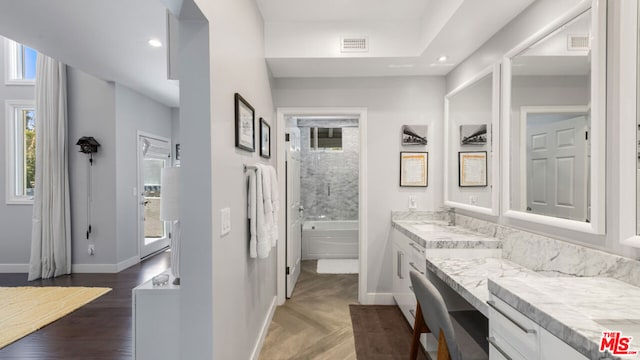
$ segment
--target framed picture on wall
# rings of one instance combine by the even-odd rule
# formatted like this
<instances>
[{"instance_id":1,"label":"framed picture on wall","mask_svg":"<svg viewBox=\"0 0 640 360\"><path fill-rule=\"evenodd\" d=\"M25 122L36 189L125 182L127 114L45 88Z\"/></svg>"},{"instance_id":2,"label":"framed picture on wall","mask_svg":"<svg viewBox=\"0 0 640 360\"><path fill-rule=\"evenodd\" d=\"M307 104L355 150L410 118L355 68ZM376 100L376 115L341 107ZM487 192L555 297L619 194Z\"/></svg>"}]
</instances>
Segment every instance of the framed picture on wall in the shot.
<instances>
[{"instance_id":1,"label":"framed picture on wall","mask_svg":"<svg viewBox=\"0 0 640 360\"><path fill-rule=\"evenodd\" d=\"M260 118L260 156L266 158L270 158L270 125L262 118Z\"/></svg>"},{"instance_id":2,"label":"framed picture on wall","mask_svg":"<svg viewBox=\"0 0 640 360\"><path fill-rule=\"evenodd\" d=\"M428 152L400 152L400 187L428 187Z\"/></svg>"},{"instance_id":3,"label":"framed picture on wall","mask_svg":"<svg viewBox=\"0 0 640 360\"><path fill-rule=\"evenodd\" d=\"M255 110L240 94L236 93L234 97L235 103L235 146L241 149L251 152L255 152Z\"/></svg>"},{"instance_id":4,"label":"framed picture on wall","mask_svg":"<svg viewBox=\"0 0 640 360\"><path fill-rule=\"evenodd\" d=\"M459 187L487 187L487 151L476 151L474 152L459 152Z\"/></svg>"},{"instance_id":5,"label":"framed picture on wall","mask_svg":"<svg viewBox=\"0 0 640 360\"><path fill-rule=\"evenodd\" d=\"M460 145L472 145L481 146L487 144L487 127L486 123L481 125L460 125Z\"/></svg>"},{"instance_id":6,"label":"framed picture on wall","mask_svg":"<svg viewBox=\"0 0 640 360\"><path fill-rule=\"evenodd\" d=\"M181 146L180 144L176 144L175 147L176 147L175 154L175 159L177 160L181 160Z\"/></svg>"},{"instance_id":7,"label":"framed picture on wall","mask_svg":"<svg viewBox=\"0 0 640 360\"><path fill-rule=\"evenodd\" d=\"M417 145L422 146L427 145L427 125L402 125L402 146Z\"/></svg>"}]
</instances>

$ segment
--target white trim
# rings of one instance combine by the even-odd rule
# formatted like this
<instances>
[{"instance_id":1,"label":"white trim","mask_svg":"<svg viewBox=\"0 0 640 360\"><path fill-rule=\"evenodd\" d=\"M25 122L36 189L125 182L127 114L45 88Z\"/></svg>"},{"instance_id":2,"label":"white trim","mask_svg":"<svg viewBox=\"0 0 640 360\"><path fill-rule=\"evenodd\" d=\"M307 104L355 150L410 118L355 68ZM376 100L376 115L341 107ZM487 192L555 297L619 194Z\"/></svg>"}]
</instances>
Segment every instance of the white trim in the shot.
<instances>
[{"instance_id":1,"label":"white trim","mask_svg":"<svg viewBox=\"0 0 640 360\"><path fill-rule=\"evenodd\" d=\"M29 264L0 264L0 273L28 273L29 269Z\"/></svg>"},{"instance_id":2,"label":"white trim","mask_svg":"<svg viewBox=\"0 0 640 360\"><path fill-rule=\"evenodd\" d=\"M139 263L140 261L138 256L134 256L116 264L72 264L72 273L118 273L130 267Z\"/></svg>"},{"instance_id":3,"label":"white trim","mask_svg":"<svg viewBox=\"0 0 640 360\"><path fill-rule=\"evenodd\" d=\"M499 216L500 204L500 139L500 63L488 67L457 87L445 96L445 119L444 130L445 144L444 179L444 205L457 208L469 211L492 216ZM491 162L490 181L489 185L491 189L491 208L457 202L449 199L450 184L458 183L449 178L449 173L451 164L450 133L450 98L465 89L481 80L489 74L492 74L491 124L489 124L489 130L491 134L490 152Z\"/></svg>"},{"instance_id":4,"label":"white trim","mask_svg":"<svg viewBox=\"0 0 640 360\"><path fill-rule=\"evenodd\" d=\"M359 176L359 256L360 262L358 292L358 299L360 303L367 304L368 299L367 290L367 164L367 108L320 108L306 107L304 108L277 108L277 134L276 138L277 164L277 171L280 178L285 172L285 160L284 156L285 140L286 117L298 115L303 116L307 115L330 116L348 116L352 118L357 117L359 121L360 145ZM286 297L286 277L285 273L286 263L286 253L285 241L277 241L277 300L280 305L284 304ZM286 206L281 206L279 219L280 239L285 239L286 220L285 211ZM280 194L286 194L285 181L280 181L279 186Z\"/></svg>"},{"instance_id":5,"label":"white trim","mask_svg":"<svg viewBox=\"0 0 640 360\"><path fill-rule=\"evenodd\" d=\"M640 248L640 236L638 236L638 210L637 201L639 195L637 183L640 179L638 175L638 142L638 97L639 93L638 70L640 63L640 57L638 45L640 27L638 22L639 12L637 0L620 0L620 19L617 33L620 37L618 48L620 52L617 56L618 63L616 64L619 70L617 77L619 87L617 91L618 112L619 176L618 194L620 203L618 222L621 244Z\"/></svg>"},{"instance_id":6,"label":"white trim","mask_svg":"<svg viewBox=\"0 0 640 360\"><path fill-rule=\"evenodd\" d=\"M5 71L5 85L31 86L35 86L35 80L26 80L18 78L18 73L17 52L18 46L25 46L5 37L4 41L4 45L5 61L4 65Z\"/></svg>"},{"instance_id":7,"label":"white trim","mask_svg":"<svg viewBox=\"0 0 640 360\"><path fill-rule=\"evenodd\" d=\"M15 195L17 174L15 173L16 165L16 140L15 136L17 132L16 123L15 111L19 109L35 109L35 100L6 100L5 103L5 187L5 203L8 205L33 205L33 197L21 196Z\"/></svg>"},{"instance_id":8,"label":"white trim","mask_svg":"<svg viewBox=\"0 0 640 360\"><path fill-rule=\"evenodd\" d=\"M273 318L275 312L277 307L277 296L274 296L267 315L265 319L261 328L259 336L255 345L253 349L252 354L250 358L252 360L258 360L265 339L268 333L268 330Z\"/></svg>"},{"instance_id":9,"label":"white trim","mask_svg":"<svg viewBox=\"0 0 640 360\"><path fill-rule=\"evenodd\" d=\"M397 305L394 299L392 293L367 293L365 298L365 302L360 301L361 304L366 305Z\"/></svg>"},{"instance_id":10,"label":"white trim","mask_svg":"<svg viewBox=\"0 0 640 360\"><path fill-rule=\"evenodd\" d=\"M504 152L502 159L502 191L505 195L502 202L502 210L505 217L588 233L599 234L605 234L605 213L606 145L606 75L606 4L599 0L586 0L581 2L565 14L552 22L517 46L505 54L503 61L502 92L502 148ZM560 27L589 9L592 9L592 46L591 79L592 83L590 96L591 116L591 191L590 195L591 207L591 214L590 223L551 217L511 210L510 201L510 162L511 157L510 146L511 98L511 58L515 56Z\"/></svg>"},{"instance_id":11,"label":"white trim","mask_svg":"<svg viewBox=\"0 0 640 360\"><path fill-rule=\"evenodd\" d=\"M139 263L140 259L138 255L130 257L130 258L120 262L116 265L116 272L120 272L126 269Z\"/></svg>"}]
</instances>

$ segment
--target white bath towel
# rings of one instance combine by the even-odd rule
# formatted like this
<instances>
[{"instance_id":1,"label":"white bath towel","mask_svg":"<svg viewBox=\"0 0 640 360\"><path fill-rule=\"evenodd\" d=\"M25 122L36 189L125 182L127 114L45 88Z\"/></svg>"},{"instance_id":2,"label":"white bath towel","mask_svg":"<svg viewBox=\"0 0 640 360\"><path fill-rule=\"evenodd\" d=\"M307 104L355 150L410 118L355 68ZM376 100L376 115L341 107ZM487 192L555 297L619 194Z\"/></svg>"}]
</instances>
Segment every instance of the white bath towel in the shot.
<instances>
[{"instance_id":1,"label":"white bath towel","mask_svg":"<svg viewBox=\"0 0 640 360\"><path fill-rule=\"evenodd\" d=\"M273 212L272 235L271 234L272 246L275 247L279 236L278 227L278 216L280 203L279 202L279 190L276 170L273 166L269 166L269 169L271 177L271 197Z\"/></svg>"},{"instance_id":2,"label":"white bath towel","mask_svg":"<svg viewBox=\"0 0 640 360\"><path fill-rule=\"evenodd\" d=\"M262 174L262 169L258 165L255 172L250 172L249 177L248 208L250 223L250 239L249 248L250 257L267 258L271 249L270 232L265 225L265 217L263 191Z\"/></svg>"},{"instance_id":3,"label":"white bath towel","mask_svg":"<svg viewBox=\"0 0 640 360\"><path fill-rule=\"evenodd\" d=\"M264 209L264 216L265 232L267 232L269 246L272 246L272 230L274 225L273 222L273 206L271 193L272 192L270 165L258 165L261 170L262 178L263 191Z\"/></svg>"},{"instance_id":4,"label":"white bath towel","mask_svg":"<svg viewBox=\"0 0 640 360\"><path fill-rule=\"evenodd\" d=\"M254 171L249 171L249 182L247 202L248 207L247 211L249 222L250 239L249 244L249 252L250 258L257 258L257 232L256 191L256 175Z\"/></svg>"}]
</instances>

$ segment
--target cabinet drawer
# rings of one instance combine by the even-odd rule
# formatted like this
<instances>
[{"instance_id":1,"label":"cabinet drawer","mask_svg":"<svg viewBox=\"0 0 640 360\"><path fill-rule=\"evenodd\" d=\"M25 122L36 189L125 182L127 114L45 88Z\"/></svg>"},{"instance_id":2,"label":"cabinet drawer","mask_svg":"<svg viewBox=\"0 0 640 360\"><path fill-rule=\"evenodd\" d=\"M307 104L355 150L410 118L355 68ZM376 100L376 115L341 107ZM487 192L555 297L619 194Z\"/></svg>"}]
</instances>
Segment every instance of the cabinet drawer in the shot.
<instances>
[{"instance_id":1,"label":"cabinet drawer","mask_svg":"<svg viewBox=\"0 0 640 360\"><path fill-rule=\"evenodd\" d=\"M497 346L507 353L513 358L538 359L539 326L516 310L496 297L492 296L489 302L490 308L489 317L490 337L494 339ZM516 355L522 355L521 357Z\"/></svg>"}]
</instances>

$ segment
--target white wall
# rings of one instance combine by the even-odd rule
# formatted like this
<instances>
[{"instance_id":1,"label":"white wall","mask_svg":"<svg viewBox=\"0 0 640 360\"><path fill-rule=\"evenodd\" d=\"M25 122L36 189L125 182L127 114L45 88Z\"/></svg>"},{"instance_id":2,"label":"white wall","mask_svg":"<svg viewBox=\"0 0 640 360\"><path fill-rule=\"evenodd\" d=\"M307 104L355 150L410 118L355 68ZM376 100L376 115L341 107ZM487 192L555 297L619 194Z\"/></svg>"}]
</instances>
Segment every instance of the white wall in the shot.
<instances>
[{"instance_id":1,"label":"white wall","mask_svg":"<svg viewBox=\"0 0 640 360\"><path fill-rule=\"evenodd\" d=\"M274 83L274 97L276 107L367 107L367 171L366 178L368 182L368 250L367 257L368 275L367 293L386 293L391 291L391 255L389 238L390 226L390 210L408 210L408 195L416 195L419 210L439 210L443 203L443 189L442 178L443 161L443 104L445 85L443 77L386 77L382 78L277 79ZM425 188L399 188L399 153L403 151L429 151L429 186ZM424 147L401 147L401 126L405 125L428 124L428 145Z\"/></svg>"},{"instance_id":2,"label":"white wall","mask_svg":"<svg viewBox=\"0 0 640 360\"><path fill-rule=\"evenodd\" d=\"M27 86L5 85L5 78L4 63L5 59L4 50L4 38L0 36L0 120L0 141L3 145L0 145L0 264L28 264L31 235L31 227L32 205L6 205L6 149L5 145L6 131L5 106L5 100L35 100L34 86ZM0 270L15 271L21 270L27 272L27 267L17 268L0 265Z\"/></svg>"},{"instance_id":3,"label":"white wall","mask_svg":"<svg viewBox=\"0 0 640 360\"><path fill-rule=\"evenodd\" d=\"M137 179L137 132L141 131L171 139L172 135L172 109L122 85L116 84L115 89L115 108L116 170L115 175L116 179L117 223L117 262L121 262L138 256L138 196L134 194L134 188L138 188ZM137 189L139 194L142 189Z\"/></svg>"},{"instance_id":4,"label":"white wall","mask_svg":"<svg viewBox=\"0 0 640 360\"><path fill-rule=\"evenodd\" d=\"M210 69L210 113L208 118L211 132L202 134L207 125L190 123L203 121L203 117L193 118L182 112L181 132L183 153L182 166L185 174L195 174L192 156L197 156L202 163L202 175L205 180L211 174L210 186L198 193L202 202L207 202L210 195L212 201L208 204L200 204L202 221L184 223L182 255L184 267L181 300L181 318L184 335L181 339L181 357L187 359L250 359L276 296L276 254L273 250L267 259L249 259L246 205L247 182L242 163L275 163L275 156L269 161L260 158L257 152L251 153L234 148L234 93L239 92L256 110L256 130L259 117L266 118L275 134L276 126L268 73L264 57L263 22L254 0L223 0L218 1L196 1L209 22ZM227 236L220 237L220 210L228 207L231 211L231 231ZM184 64L180 67L181 85L184 78L206 77L206 71L194 73L200 63L185 72ZM205 39L207 35L193 27L193 36L182 40L187 41L186 48ZM203 228L209 220L209 228L194 239L194 229ZM199 53L196 49L186 49L191 56ZM190 179L189 185L197 186L196 179ZM181 94L183 108L188 98ZM199 150L206 154L193 154ZM201 58L208 59L205 53Z\"/></svg>"},{"instance_id":5,"label":"white wall","mask_svg":"<svg viewBox=\"0 0 640 360\"><path fill-rule=\"evenodd\" d=\"M116 188L116 176L115 100L114 91L115 85L69 67L68 72L68 120L69 174L71 194L72 264L115 264L117 259L115 242L116 238L116 199L114 195ZM101 145L94 157L94 163L92 170L93 201L92 206L92 232L89 242L86 238L87 222L87 194L89 159L88 155L79 152L76 143L81 136L93 136ZM90 256L87 251L88 243L95 244L95 255Z\"/></svg>"},{"instance_id":6,"label":"white wall","mask_svg":"<svg viewBox=\"0 0 640 360\"><path fill-rule=\"evenodd\" d=\"M75 271L115 271L118 263L137 257L137 204L131 193L136 181L136 129L153 132L170 138L172 129L172 113L171 109L125 87L103 80L68 66L68 134L71 213L72 263ZM5 165L5 146L0 146L0 183L2 187L0 209L0 271L26 271L24 264L28 264L31 235L32 205L6 205L4 199ZM89 175L89 157L79 152L76 143L81 136L93 136L101 143L98 153L94 154L94 165L92 169L92 233L89 240L86 239L87 223L87 190ZM4 78L0 84L0 99L4 120L4 99L34 99L33 86L4 86ZM91 256L86 252L89 244L95 245L95 255ZM0 47L0 69L4 64L3 47ZM3 120L0 133L4 143L5 129ZM22 264L17 267L8 264Z\"/></svg>"}]
</instances>

